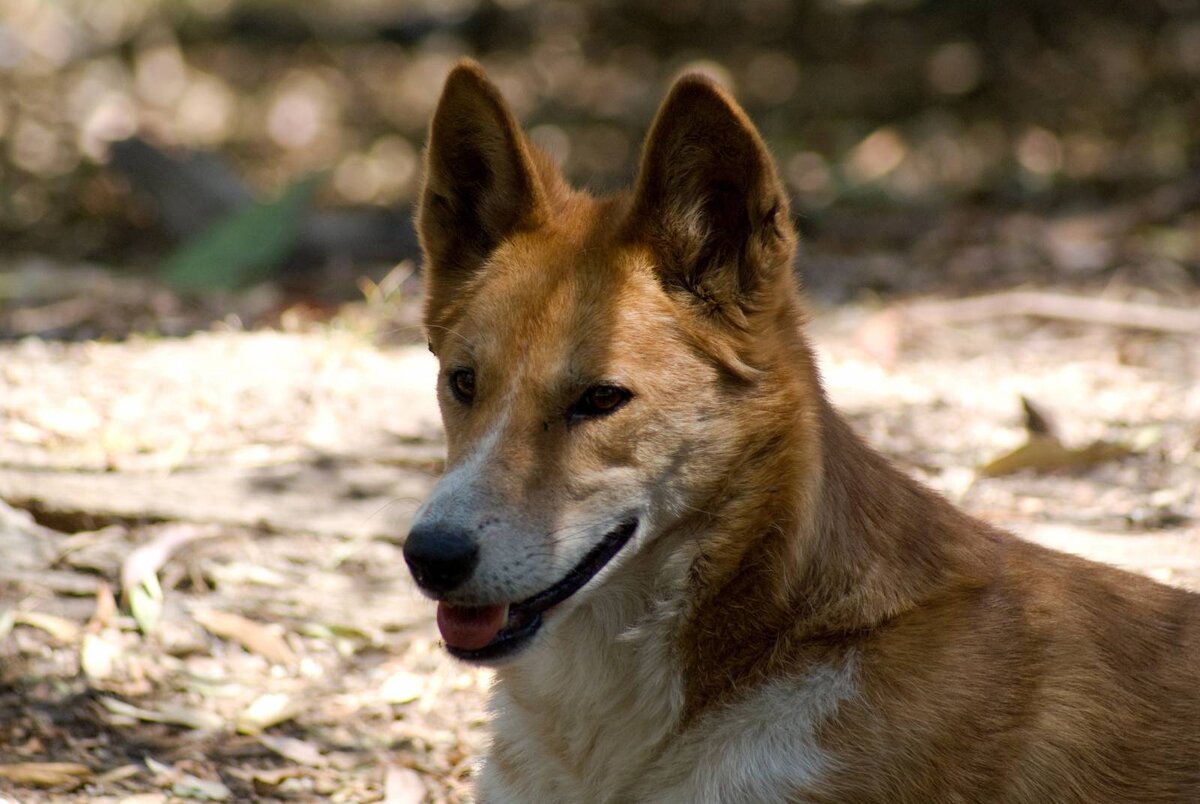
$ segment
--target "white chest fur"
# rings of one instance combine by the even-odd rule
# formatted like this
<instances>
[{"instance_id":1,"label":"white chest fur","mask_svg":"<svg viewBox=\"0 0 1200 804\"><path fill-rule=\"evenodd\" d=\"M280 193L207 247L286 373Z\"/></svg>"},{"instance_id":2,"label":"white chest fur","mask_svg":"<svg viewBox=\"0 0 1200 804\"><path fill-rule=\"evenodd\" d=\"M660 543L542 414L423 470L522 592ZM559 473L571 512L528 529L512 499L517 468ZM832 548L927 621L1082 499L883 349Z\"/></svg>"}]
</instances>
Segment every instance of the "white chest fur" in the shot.
<instances>
[{"instance_id":1,"label":"white chest fur","mask_svg":"<svg viewBox=\"0 0 1200 804\"><path fill-rule=\"evenodd\" d=\"M855 661L809 668L803 675L775 678L732 705L708 713L682 733L677 729L683 704L682 670L669 654L668 632L675 619L668 614L649 618L614 641L602 614L589 609L572 612L537 651L512 672L501 672L492 699L494 742L479 785L480 801L489 804L541 802L761 802L790 800L812 788L833 761L817 744L816 730L856 689Z\"/></svg>"},{"instance_id":2,"label":"white chest fur","mask_svg":"<svg viewBox=\"0 0 1200 804\"><path fill-rule=\"evenodd\" d=\"M622 618L615 612L591 606L571 612L527 659L498 673L491 703L493 714L493 747L484 768L480 786L480 802L613 802L625 799L623 793L636 783L666 748L683 709L682 678L677 665L669 658L665 618L645 617L637 628L620 631L614 627Z\"/></svg>"}]
</instances>

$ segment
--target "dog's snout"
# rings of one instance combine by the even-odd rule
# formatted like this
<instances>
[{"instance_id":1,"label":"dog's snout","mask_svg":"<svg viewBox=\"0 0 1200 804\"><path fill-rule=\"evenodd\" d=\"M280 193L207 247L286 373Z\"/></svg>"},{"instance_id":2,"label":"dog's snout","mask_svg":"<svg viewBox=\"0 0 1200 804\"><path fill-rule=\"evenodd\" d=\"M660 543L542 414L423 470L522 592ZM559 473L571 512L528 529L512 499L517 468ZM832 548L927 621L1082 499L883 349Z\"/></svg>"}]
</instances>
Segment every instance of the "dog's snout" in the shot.
<instances>
[{"instance_id":1,"label":"dog's snout","mask_svg":"<svg viewBox=\"0 0 1200 804\"><path fill-rule=\"evenodd\" d=\"M410 532L403 549L404 557L417 584L425 590L435 594L448 592L460 586L470 577L479 561L479 547L475 540L462 530L434 525L419 525Z\"/></svg>"}]
</instances>

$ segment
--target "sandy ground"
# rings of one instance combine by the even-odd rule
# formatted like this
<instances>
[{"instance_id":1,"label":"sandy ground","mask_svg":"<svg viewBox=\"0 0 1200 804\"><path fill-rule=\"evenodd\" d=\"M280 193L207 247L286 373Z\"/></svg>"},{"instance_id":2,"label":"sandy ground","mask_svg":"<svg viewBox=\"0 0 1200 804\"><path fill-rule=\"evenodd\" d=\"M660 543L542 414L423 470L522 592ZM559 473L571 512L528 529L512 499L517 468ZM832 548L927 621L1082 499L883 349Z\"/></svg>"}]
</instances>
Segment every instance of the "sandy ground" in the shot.
<instances>
[{"instance_id":1,"label":"sandy ground","mask_svg":"<svg viewBox=\"0 0 1200 804\"><path fill-rule=\"evenodd\" d=\"M0 798L23 802L216 800L465 801L484 736L487 674L450 662L438 646L432 607L413 592L395 540L441 468L441 439L432 391L433 362L420 343L366 337L334 322L297 331L209 331L186 338L67 344L30 339L0 345L0 499L11 505L0 512ZM858 305L815 311L813 328L829 392L867 438L905 468L970 510L1031 539L1141 571L1167 583L1200 588L1200 335L1152 334L1111 327L1007 317L910 327L896 310ZM1025 442L1022 394L1051 416L1067 449L1104 441L1117 457L1066 468L989 477L979 469Z\"/></svg>"}]
</instances>

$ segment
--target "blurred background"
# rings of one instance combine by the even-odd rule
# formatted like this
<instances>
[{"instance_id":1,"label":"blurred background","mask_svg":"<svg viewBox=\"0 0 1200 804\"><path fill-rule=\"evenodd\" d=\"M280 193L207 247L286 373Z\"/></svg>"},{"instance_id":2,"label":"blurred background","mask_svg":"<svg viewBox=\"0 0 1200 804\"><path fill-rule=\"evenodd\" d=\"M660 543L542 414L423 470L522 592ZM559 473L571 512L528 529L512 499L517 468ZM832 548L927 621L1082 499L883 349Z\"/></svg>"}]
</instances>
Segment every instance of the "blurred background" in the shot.
<instances>
[{"instance_id":1,"label":"blurred background","mask_svg":"<svg viewBox=\"0 0 1200 804\"><path fill-rule=\"evenodd\" d=\"M1119 269L1130 283L1175 292L1200 278L1200 4L1194 0L1027 0L963 3L946 0L778 0L712 1L350 0L0 0L0 334L118 335L136 329L185 332L230 305L250 324L298 301L318 307L358 297L357 277L381 280L393 264L418 258L408 213L419 184L424 131L447 70L464 54L481 59L532 133L575 181L602 190L630 182L642 137L671 78L697 67L721 75L758 123L777 156L812 256L807 278L816 294L835 302L862 294L1009 285L1025 281L1105 282ZM41 318L12 311L60 300L74 290L116 294L131 309L109 321L82 305ZM192 315L195 292L257 288L252 298L229 297ZM1005 214L1016 210L1070 219L1047 228ZM112 291L113 280L150 279L140 290Z\"/></svg>"}]
</instances>

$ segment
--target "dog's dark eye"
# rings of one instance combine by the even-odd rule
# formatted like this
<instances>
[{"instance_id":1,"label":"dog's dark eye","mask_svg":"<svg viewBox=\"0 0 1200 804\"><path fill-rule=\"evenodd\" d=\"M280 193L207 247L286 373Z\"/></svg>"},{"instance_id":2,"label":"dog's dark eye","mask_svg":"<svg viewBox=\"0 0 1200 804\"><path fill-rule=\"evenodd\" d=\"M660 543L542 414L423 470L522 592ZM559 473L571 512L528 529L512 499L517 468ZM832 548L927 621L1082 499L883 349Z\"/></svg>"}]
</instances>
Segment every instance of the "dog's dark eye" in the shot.
<instances>
[{"instance_id":1,"label":"dog's dark eye","mask_svg":"<svg viewBox=\"0 0 1200 804\"><path fill-rule=\"evenodd\" d=\"M475 394L475 373L472 369L460 368L449 372L449 386L456 399L465 404L469 404L473 401Z\"/></svg>"},{"instance_id":2,"label":"dog's dark eye","mask_svg":"<svg viewBox=\"0 0 1200 804\"><path fill-rule=\"evenodd\" d=\"M571 418L596 417L613 413L628 401L632 395L628 390L614 385L598 385L589 389L570 410Z\"/></svg>"}]
</instances>

